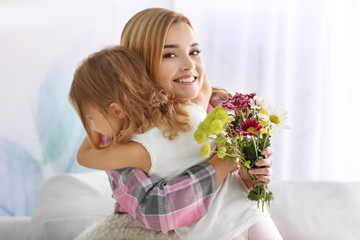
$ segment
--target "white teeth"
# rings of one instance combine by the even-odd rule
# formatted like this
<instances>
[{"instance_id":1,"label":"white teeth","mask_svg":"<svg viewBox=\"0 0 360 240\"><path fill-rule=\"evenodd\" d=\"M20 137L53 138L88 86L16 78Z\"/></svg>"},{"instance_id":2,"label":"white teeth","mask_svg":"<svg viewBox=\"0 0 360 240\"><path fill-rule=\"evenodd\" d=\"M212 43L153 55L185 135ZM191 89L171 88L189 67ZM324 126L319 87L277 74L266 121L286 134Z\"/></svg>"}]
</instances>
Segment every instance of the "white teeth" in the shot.
<instances>
[{"instance_id":1,"label":"white teeth","mask_svg":"<svg viewBox=\"0 0 360 240\"><path fill-rule=\"evenodd\" d=\"M192 82L196 79L192 76L192 77L180 79L178 80L177 81L181 83Z\"/></svg>"}]
</instances>

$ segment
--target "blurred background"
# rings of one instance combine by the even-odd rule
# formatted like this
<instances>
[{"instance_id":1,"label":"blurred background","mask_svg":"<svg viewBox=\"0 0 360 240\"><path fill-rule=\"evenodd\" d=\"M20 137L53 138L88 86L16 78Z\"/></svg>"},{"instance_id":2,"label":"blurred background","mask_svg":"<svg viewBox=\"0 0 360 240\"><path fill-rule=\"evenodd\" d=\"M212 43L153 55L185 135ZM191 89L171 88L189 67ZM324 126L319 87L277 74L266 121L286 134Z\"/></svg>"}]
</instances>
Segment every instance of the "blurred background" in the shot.
<instances>
[{"instance_id":1,"label":"blurred background","mask_svg":"<svg viewBox=\"0 0 360 240\"><path fill-rule=\"evenodd\" d=\"M164 7L183 13L192 21L198 37L208 74L213 85L222 87L234 92L250 93L255 92L266 97L269 101L288 110L291 129L273 135L272 142L275 149L273 180L360 181L359 137L360 69L360 3L356 0L247 0L230 1L196 0L53 0L0 0L0 103L1 107L0 130L0 216L32 215L37 202L36 192L40 182L59 173L92 171L78 165L75 157L77 149L85 134L79 119L68 102L67 97L73 74L80 61L91 53L108 46L118 44L123 26L130 17L139 11L149 7Z\"/></svg>"}]
</instances>

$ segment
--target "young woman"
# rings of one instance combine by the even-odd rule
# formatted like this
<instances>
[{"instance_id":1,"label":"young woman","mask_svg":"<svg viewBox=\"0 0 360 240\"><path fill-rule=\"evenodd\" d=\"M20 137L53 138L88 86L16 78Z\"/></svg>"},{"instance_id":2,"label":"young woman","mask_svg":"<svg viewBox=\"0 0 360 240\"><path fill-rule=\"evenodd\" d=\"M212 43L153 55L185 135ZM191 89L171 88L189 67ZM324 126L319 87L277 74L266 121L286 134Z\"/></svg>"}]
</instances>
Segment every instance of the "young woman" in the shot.
<instances>
[{"instance_id":1,"label":"young woman","mask_svg":"<svg viewBox=\"0 0 360 240\"><path fill-rule=\"evenodd\" d=\"M173 28L173 22L181 22L186 24L188 30L185 35L179 34L173 39L177 40L182 36L189 36L196 40L189 21L183 16L168 10L162 9L149 9L135 15L125 27L122 38L122 44L136 51L145 60L148 71L160 85L169 90L175 89L174 86L178 86L182 90L174 95L180 98L185 97L191 99L195 102L199 102L202 97L207 94L202 95L199 88L206 88L207 85L202 85L200 81L207 82L206 74L201 75L181 74L178 77L176 68L171 71L167 71L167 68L171 69L172 66L181 66L185 72L187 68L192 68L190 59L200 53L196 41L192 42L184 48L181 44L170 42L166 44L167 39L175 33L179 33L179 29ZM193 185L189 184L189 176L201 176L193 174L179 177L178 179L184 180L186 192L191 190L191 194L181 194L174 200L175 208L184 212L195 209L190 206L198 205L202 211L198 211L197 217L190 220L176 216L178 217L174 220L171 216L172 210L168 203L166 194L158 197L155 193L148 198L144 197L137 197L141 201L145 200L144 206L140 202L136 202L138 206L132 205L118 198L118 206L117 211L122 212L128 212L144 223L145 226L165 231L187 225L191 221L195 221L207 213L211 199L213 199L214 177L205 179L212 186L206 194L196 199L193 198L188 202L183 203L183 199L193 194ZM139 188L141 181L146 183L149 179L137 180L135 184L131 185L128 180L134 176L134 172L139 173L137 169L127 169L125 170L113 171L109 174L112 182L114 193L122 192L129 197L133 198L132 189L140 190L140 195L144 196L148 193L147 189L155 189L157 193L169 191L166 187L162 187L163 180L156 178L150 178L151 184L146 184L144 188ZM213 166L204 164L192 169L194 174L199 168L206 176L210 176L214 169ZM266 182L270 181L268 175L272 173L268 168L255 170L258 174L258 178ZM160 198L165 199L163 208L165 212L157 206L149 204L153 199L157 200ZM79 160L90 161L85 154L79 151ZM145 218L150 211L150 214L158 212L156 218ZM271 167L271 160L267 159L262 164ZM166 182L176 186L179 180L171 181ZM221 170L216 169L217 164L214 164L216 171L217 178L220 174ZM155 182L160 183L153 188L152 183ZM199 85L192 84L193 82L200 83ZM163 214L163 218L157 217ZM152 37L156 33L156 38ZM202 186L205 184L197 184ZM135 210L131 207L135 206ZM167 221L159 221L165 219ZM165 69L165 64L168 64ZM178 207L179 204L183 206Z\"/></svg>"}]
</instances>

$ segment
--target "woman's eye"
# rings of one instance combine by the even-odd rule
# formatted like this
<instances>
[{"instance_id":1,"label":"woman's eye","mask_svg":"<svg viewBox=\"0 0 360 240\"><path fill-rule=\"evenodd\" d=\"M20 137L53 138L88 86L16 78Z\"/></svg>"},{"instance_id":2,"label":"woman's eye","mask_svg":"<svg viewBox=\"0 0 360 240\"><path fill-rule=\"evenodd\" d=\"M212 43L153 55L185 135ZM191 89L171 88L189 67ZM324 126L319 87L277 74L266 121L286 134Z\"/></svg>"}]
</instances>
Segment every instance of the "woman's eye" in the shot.
<instances>
[{"instance_id":1,"label":"woman's eye","mask_svg":"<svg viewBox=\"0 0 360 240\"><path fill-rule=\"evenodd\" d=\"M175 57L175 54L173 53L167 53L163 55L163 58L171 58Z\"/></svg>"},{"instance_id":2,"label":"woman's eye","mask_svg":"<svg viewBox=\"0 0 360 240\"><path fill-rule=\"evenodd\" d=\"M201 50L193 50L195 51L191 51L190 55L199 55L201 52Z\"/></svg>"}]
</instances>

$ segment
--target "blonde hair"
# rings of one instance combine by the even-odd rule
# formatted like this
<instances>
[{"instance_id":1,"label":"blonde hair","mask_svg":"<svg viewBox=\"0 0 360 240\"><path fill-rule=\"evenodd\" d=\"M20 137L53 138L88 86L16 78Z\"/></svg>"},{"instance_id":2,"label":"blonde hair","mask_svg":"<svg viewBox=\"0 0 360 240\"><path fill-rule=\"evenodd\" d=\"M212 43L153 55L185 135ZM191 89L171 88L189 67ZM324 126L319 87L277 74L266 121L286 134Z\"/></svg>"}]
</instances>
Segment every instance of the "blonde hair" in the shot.
<instances>
[{"instance_id":1,"label":"blonde hair","mask_svg":"<svg viewBox=\"0 0 360 240\"><path fill-rule=\"evenodd\" d=\"M173 23L185 22L193 29L192 25L189 19L183 15L167 9L161 8L148 8L137 13L128 21L123 30L120 43L123 46L127 47L139 55L144 60L146 68L151 77L156 81L158 81L160 68L162 57L162 52L164 47L167 34L170 27Z\"/></svg>"},{"instance_id":2,"label":"blonde hair","mask_svg":"<svg viewBox=\"0 0 360 240\"><path fill-rule=\"evenodd\" d=\"M83 110L85 104L89 104L101 112L108 121L111 115L110 108L110 103L118 103L125 113L125 117L121 119L122 122L120 131L113 136L114 142L128 142L135 132L143 132L153 124L159 127L170 140L178 135L178 132L187 131L191 128L191 122L188 113L183 106L185 103L174 99L173 95L168 93L159 87L148 75L143 62L138 56L127 48L120 46L107 48L92 54L86 59L82 63L75 72L69 95L69 101L77 112L92 143L96 148L95 136L92 136L89 125Z\"/></svg>"},{"instance_id":3,"label":"blonde hair","mask_svg":"<svg viewBox=\"0 0 360 240\"><path fill-rule=\"evenodd\" d=\"M127 47L136 53L144 60L146 68L150 76L156 81L158 81L162 57L162 52L164 47L167 34L170 27L173 23L187 23L192 29L195 34L192 24L188 18L180 13L177 13L171 10L160 8L148 8L137 13L128 21L123 30L120 43L123 46ZM232 95L229 92L222 88L212 87L213 95L218 95L222 99L226 100L227 97ZM215 105L217 102L210 102L211 105Z\"/></svg>"}]
</instances>

